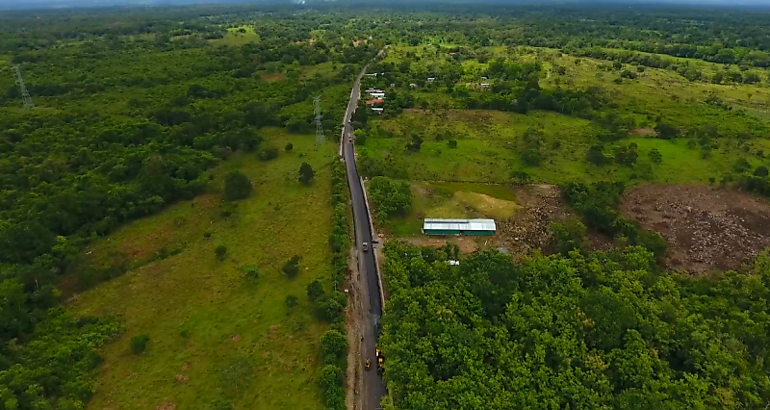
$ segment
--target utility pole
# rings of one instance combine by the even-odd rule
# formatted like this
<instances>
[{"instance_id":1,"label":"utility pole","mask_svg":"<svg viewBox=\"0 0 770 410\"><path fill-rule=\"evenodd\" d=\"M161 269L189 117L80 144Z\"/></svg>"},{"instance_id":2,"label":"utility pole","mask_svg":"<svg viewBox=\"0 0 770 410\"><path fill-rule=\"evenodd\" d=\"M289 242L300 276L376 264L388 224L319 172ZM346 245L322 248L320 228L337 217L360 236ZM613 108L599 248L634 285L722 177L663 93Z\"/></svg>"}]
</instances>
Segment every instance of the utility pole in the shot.
<instances>
[{"instance_id":1,"label":"utility pole","mask_svg":"<svg viewBox=\"0 0 770 410\"><path fill-rule=\"evenodd\" d=\"M19 85L20 92L22 96L24 106L26 109L30 109L34 107L34 105L23 80L19 65L14 66L16 76L16 80L18 87Z\"/></svg>"},{"instance_id":2,"label":"utility pole","mask_svg":"<svg viewBox=\"0 0 770 410\"><path fill-rule=\"evenodd\" d=\"M318 96L313 98L314 106L315 117L316 129L316 143L318 144L322 143L325 137L321 120L322 119L320 103L321 98L322 97Z\"/></svg>"}]
</instances>

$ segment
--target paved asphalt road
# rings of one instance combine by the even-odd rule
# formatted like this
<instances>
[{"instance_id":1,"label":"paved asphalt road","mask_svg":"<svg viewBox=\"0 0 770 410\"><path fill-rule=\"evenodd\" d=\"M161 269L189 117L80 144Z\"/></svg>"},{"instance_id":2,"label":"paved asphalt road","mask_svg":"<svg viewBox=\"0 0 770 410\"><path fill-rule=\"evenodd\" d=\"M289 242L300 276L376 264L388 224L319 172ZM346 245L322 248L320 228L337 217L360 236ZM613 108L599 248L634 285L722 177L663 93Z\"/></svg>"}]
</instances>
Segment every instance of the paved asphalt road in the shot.
<instances>
[{"instance_id":1,"label":"paved asphalt road","mask_svg":"<svg viewBox=\"0 0 770 410\"><path fill-rule=\"evenodd\" d=\"M343 155L346 165L348 183L351 195L359 268L361 275L364 307L369 309L370 314L363 330L364 339L361 351L364 360L370 359L372 364L371 370L364 373L363 394L363 410L374 410L379 409L382 398L387 392L382 379L376 370L375 350L377 335L376 327L382 312L380 292L372 246L372 233L369 214L364 197L362 184L356 167L353 143L350 142L353 132L350 119L357 106L360 95L360 81L365 71L366 67L358 76L352 90L349 103L344 117L343 150ZM361 245L366 241L369 245L369 250L365 253Z\"/></svg>"}]
</instances>

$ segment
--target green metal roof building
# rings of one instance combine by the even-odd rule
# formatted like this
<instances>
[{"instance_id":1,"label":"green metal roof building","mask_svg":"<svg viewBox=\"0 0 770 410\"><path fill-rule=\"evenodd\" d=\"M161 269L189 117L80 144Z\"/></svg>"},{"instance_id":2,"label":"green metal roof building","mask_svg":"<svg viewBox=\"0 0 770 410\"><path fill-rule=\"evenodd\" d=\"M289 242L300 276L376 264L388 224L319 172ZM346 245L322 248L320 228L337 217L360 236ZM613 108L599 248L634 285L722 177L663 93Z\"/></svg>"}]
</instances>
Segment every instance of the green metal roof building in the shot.
<instances>
[{"instance_id":1,"label":"green metal roof building","mask_svg":"<svg viewBox=\"0 0 770 410\"><path fill-rule=\"evenodd\" d=\"M427 235L494 235L496 231L495 221L491 219L424 219L422 232Z\"/></svg>"}]
</instances>

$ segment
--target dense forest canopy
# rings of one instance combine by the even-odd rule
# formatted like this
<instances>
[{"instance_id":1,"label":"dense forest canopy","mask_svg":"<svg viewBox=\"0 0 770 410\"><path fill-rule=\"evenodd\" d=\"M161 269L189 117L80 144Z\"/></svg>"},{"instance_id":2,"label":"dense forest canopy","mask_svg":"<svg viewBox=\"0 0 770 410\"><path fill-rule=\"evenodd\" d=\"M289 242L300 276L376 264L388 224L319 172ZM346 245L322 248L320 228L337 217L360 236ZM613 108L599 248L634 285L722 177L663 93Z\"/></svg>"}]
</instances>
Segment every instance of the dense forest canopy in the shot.
<instances>
[{"instance_id":1,"label":"dense forest canopy","mask_svg":"<svg viewBox=\"0 0 770 410\"><path fill-rule=\"evenodd\" d=\"M536 256L514 264L509 256L489 251L463 259L457 267L447 262L455 257L452 247L441 250L394 243L387 246L385 273L391 294L381 339L387 362L386 376L397 409L553 409L576 408L608 409L763 408L770 397L766 360L768 341L767 299L770 288L770 260L766 254L760 256L749 274L727 273L716 278L677 278L658 271L652 254L638 247L584 256L578 252L548 257Z\"/></svg>"}]
</instances>

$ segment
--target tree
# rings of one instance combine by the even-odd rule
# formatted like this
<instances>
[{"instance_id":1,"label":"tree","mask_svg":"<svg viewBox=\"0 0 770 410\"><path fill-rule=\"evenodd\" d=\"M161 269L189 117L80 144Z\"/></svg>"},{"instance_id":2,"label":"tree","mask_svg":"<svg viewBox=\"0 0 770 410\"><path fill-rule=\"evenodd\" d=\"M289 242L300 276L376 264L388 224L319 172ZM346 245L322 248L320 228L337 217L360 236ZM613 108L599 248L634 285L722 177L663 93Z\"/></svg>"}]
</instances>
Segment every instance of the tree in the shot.
<instances>
[{"instance_id":1,"label":"tree","mask_svg":"<svg viewBox=\"0 0 770 410\"><path fill-rule=\"evenodd\" d=\"M636 149L636 144L632 143L627 146L616 147L614 150L615 160L618 164L628 166L632 166L636 163L638 156Z\"/></svg>"},{"instance_id":2,"label":"tree","mask_svg":"<svg viewBox=\"0 0 770 410\"><path fill-rule=\"evenodd\" d=\"M130 341L130 349L133 355L137 355L143 353L146 349L147 345L151 339L149 335L145 334L141 334L133 337Z\"/></svg>"},{"instance_id":3,"label":"tree","mask_svg":"<svg viewBox=\"0 0 770 410\"><path fill-rule=\"evenodd\" d=\"M543 155L540 150L535 149L531 148L525 148L521 153L521 158L524 163L528 166L534 167L540 165L544 159Z\"/></svg>"},{"instance_id":4,"label":"tree","mask_svg":"<svg viewBox=\"0 0 770 410\"><path fill-rule=\"evenodd\" d=\"M376 210L378 217L383 221L394 215L404 215L410 211L412 198L410 185L407 182L394 180L386 177L374 177L369 183L369 197Z\"/></svg>"},{"instance_id":5,"label":"tree","mask_svg":"<svg viewBox=\"0 0 770 410\"><path fill-rule=\"evenodd\" d=\"M416 135L412 135L411 140L411 142L407 144L406 149L409 151L414 152L418 152L421 148L422 142L423 144L423 139L420 137Z\"/></svg>"},{"instance_id":6,"label":"tree","mask_svg":"<svg viewBox=\"0 0 770 410\"><path fill-rule=\"evenodd\" d=\"M335 329L330 329L321 337L321 348L325 356L327 364L339 364L344 358L348 349L348 344L347 337L339 331Z\"/></svg>"},{"instance_id":7,"label":"tree","mask_svg":"<svg viewBox=\"0 0 770 410\"><path fill-rule=\"evenodd\" d=\"M299 265L302 259L299 255L293 255L290 259L286 261L282 269L283 272L290 278L296 277L299 272Z\"/></svg>"},{"instance_id":8,"label":"tree","mask_svg":"<svg viewBox=\"0 0 770 410\"><path fill-rule=\"evenodd\" d=\"M364 146L368 137L368 135L366 131L362 129L358 129L354 131L355 139L355 144L360 146Z\"/></svg>"},{"instance_id":9,"label":"tree","mask_svg":"<svg viewBox=\"0 0 770 410\"><path fill-rule=\"evenodd\" d=\"M586 226L576 219L571 219L563 223L551 223L550 227L553 237L552 241L557 252L567 256L571 251L575 250L582 251L584 248L584 237L586 233Z\"/></svg>"},{"instance_id":10,"label":"tree","mask_svg":"<svg viewBox=\"0 0 770 410\"><path fill-rule=\"evenodd\" d=\"M286 152L289 152L293 150L293 144L290 142L286 144L285 149Z\"/></svg>"},{"instance_id":11,"label":"tree","mask_svg":"<svg viewBox=\"0 0 770 410\"><path fill-rule=\"evenodd\" d=\"M589 148L587 154L587 158L588 162L599 166L607 164L611 162L612 158L604 154L603 149L601 145L594 145Z\"/></svg>"},{"instance_id":12,"label":"tree","mask_svg":"<svg viewBox=\"0 0 770 410\"><path fill-rule=\"evenodd\" d=\"M451 149L457 148L458 144L456 140L452 139L447 142L448 147Z\"/></svg>"},{"instance_id":13,"label":"tree","mask_svg":"<svg viewBox=\"0 0 770 410\"><path fill-rule=\"evenodd\" d=\"M666 139L671 139L675 138L679 136L679 130L672 126L668 124L661 122L657 122L659 123L655 126L655 130L659 138Z\"/></svg>"},{"instance_id":14,"label":"tree","mask_svg":"<svg viewBox=\"0 0 770 410\"><path fill-rule=\"evenodd\" d=\"M258 158L262 161L269 161L274 159L278 157L279 152L277 148L273 147L266 147L258 152Z\"/></svg>"},{"instance_id":15,"label":"tree","mask_svg":"<svg viewBox=\"0 0 770 410\"><path fill-rule=\"evenodd\" d=\"M760 166L756 168L753 174L754 176L761 177L767 177L768 175L768 168L764 166Z\"/></svg>"},{"instance_id":16,"label":"tree","mask_svg":"<svg viewBox=\"0 0 770 410\"><path fill-rule=\"evenodd\" d=\"M227 250L226 246L219 244L215 249L215 255L217 259L217 260L222 261L226 258Z\"/></svg>"},{"instance_id":17,"label":"tree","mask_svg":"<svg viewBox=\"0 0 770 410\"><path fill-rule=\"evenodd\" d=\"M250 195L252 191L252 184L249 178L244 174L239 171L231 171L225 176L224 187L225 199L232 201L244 199Z\"/></svg>"},{"instance_id":18,"label":"tree","mask_svg":"<svg viewBox=\"0 0 770 410\"><path fill-rule=\"evenodd\" d=\"M245 278L253 281L257 280L260 276L260 274L258 266L254 264L248 264L241 267L241 271L245 274L244 275Z\"/></svg>"},{"instance_id":19,"label":"tree","mask_svg":"<svg viewBox=\"0 0 770 410\"><path fill-rule=\"evenodd\" d=\"M749 162L744 158L740 158L733 164L733 168L736 173L743 173L749 170L750 170L751 166Z\"/></svg>"},{"instance_id":20,"label":"tree","mask_svg":"<svg viewBox=\"0 0 770 410\"><path fill-rule=\"evenodd\" d=\"M290 310L298 305L298 298L295 296L290 294L286 296L284 303Z\"/></svg>"},{"instance_id":21,"label":"tree","mask_svg":"<svg viewBox=\"0 0 770 410\"><path fill-rule=\"evenodd\" d=\"M336 292L327 293L317 300L315 311L319 318L328 322L334 322L340 318L347 303L347 298L345 294L341 292L335 291Z\"/></svg>"},{"instance_id":22,"label":"tree","mask_svg":"<svg viewBox=\"0 0 770 410\"><path fill-rule=\"evenodd\" d=\"M658 149L654 148L652 149L651 149L649 153L649 157L651 161L658 164L662 162L662 155Z\"/></svg>"},{"instance_id":23,"label":"tree","mask_svg":"<svg viewBox=\"0 0 770 410\"><path fill-rule=\"evenodd\" d=\"M311 302L317 301L320 297L324 295L324 291L323 286L317 278L306 287L307 295Z\"/></svg>"},{"instance_id":24,"label":"tree","mask_svg":"<svg viewBox=\"0 0 770 410\"><path fill-rule=\"evenodd\" d=\"M299 172L299 181L304 184L309 184L312 180L314 178L315 172L310 164L303 162L300 167Z\"/></svg>"}]
</instances>

